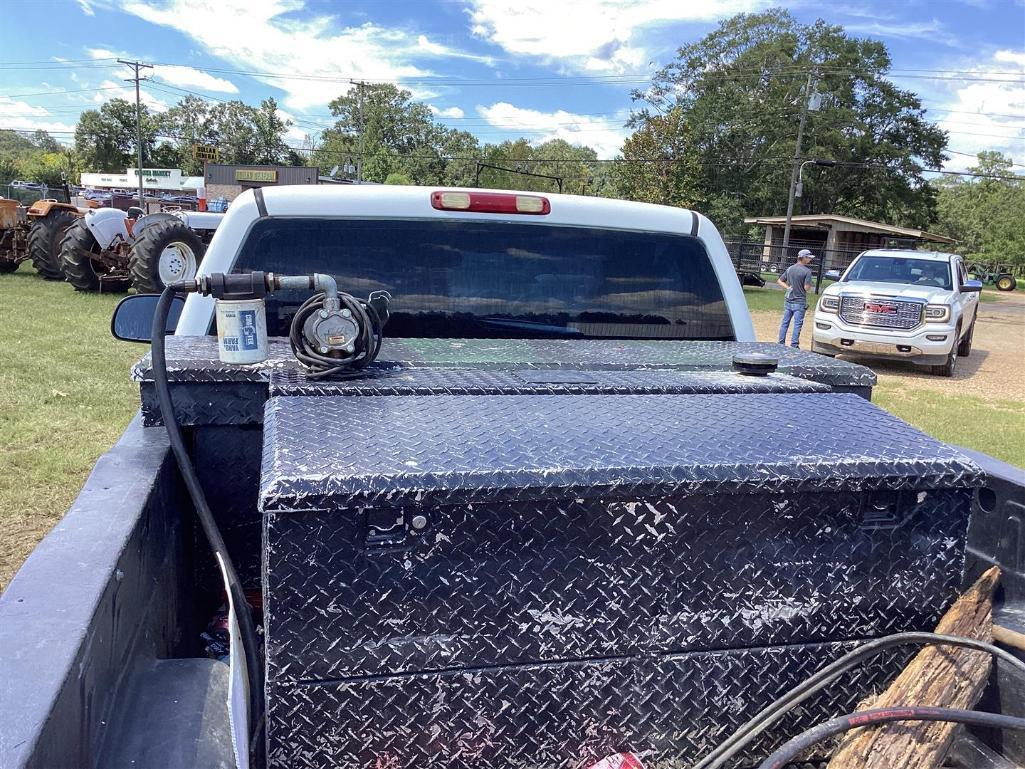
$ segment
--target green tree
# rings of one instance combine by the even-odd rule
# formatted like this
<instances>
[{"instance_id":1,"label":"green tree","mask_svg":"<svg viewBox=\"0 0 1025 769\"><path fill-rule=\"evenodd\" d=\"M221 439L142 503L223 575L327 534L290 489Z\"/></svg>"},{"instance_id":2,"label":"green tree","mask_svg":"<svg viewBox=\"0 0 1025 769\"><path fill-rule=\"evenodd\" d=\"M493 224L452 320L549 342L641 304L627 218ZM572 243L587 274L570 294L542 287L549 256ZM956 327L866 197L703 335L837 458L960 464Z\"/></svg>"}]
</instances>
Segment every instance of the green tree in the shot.
<instances>
[{"instance_id":1,"label":"green tree","mask_svg":"<svg viewBox=\"0 0 1025 769\"><path fill-rule=\"evenodd\" d=\"M937 202L938 214L934 229L939 233L954 238L957 242L952 248L970 259L991 262L1006 262L1025 267L1025 178L1013 173L1012 160L997 152L983 152L978 154L978 165L969 170L995 178L948 177L937 183Z\"/></svg>"},{"instance_id":2,"label":"green tree","mask_svg":"<svg viewBox=\"0 0 1025 769\"><path fill-rule=\"evenodd\" d=\"M926 119L918 96L893 85L886 77L892 61L886 48L880 41L850 37L839 27L820 21L807 25L798 23L788 12L778 10L734 16L697 42L680 48L675 59L655 75L651 87L633 94L640 106L631 119L632 128L650 131L637 144L671 153L670 162L685 167L672 173L663 171L654 185L633 174L624 175L623 195L670 200L691 198L698 209L718 208L733 220L718 223L726 229L739 228L741 215L776 215L785 210L799 117L809 77L823 107L809 114L802 156L834 159L849 164L832 170L820 169L806 177L803 211L819 213L839 213L909 225L926 225L935 214L935 193L922 176L922 168L938 167L945 159L946 134Z\"/></svg>"},{"instance_id":3,"label":"green tree","mask_svg":"<svg viewBox=\"0 0 1025 769\"><path fill-rule=\"evenodd\" d=\"M440 141L440 152L446 158L443 177L438 183L448 186L473 187L477 160L480 155L480 145L476 137L467 131L459 130L448 130L443 132Z\"/></svg>"},{"instance_id":4,"label":"green tree","mask_svg":"<svg viewBox=\"0 0 1025 769\"><path fill-rule=\"evenodd\" d=\"M33 181L43 183L54 188L59 187L66 175L70 180L68 158L64 152L59 150L55 152L37 152L24 158L19 164L19 175L23 178Z\"/></svg>"},{"instance_id":5,"label":"green tree","mask_svg":"<svg viewBox=\"0 0 1025 769\"><path fill-rule=\"evenodd\" d=\"M7 129L0 129L0 153L11 156L16 156L20 154L33 151L37 148L31 139L24 136L19 132Z\"/></svg>"},{"instance_id":6,"label":"green tree","mask_svg":"<svg viewBox=\"0 0 1025 769\"><path fill-rule=\"evenodd\" d=\"M0 185L5 185L19 177L19 166L16 158L14 154L6 151L0 151ZM5 187L0 186L0 197L4 196L7 192Z\"/></svg>"},{"instance_id":7,"label":"green tree","mask_svg":"<svg viewBox=\"0 0 1025 769\"><path fill-rule=\"evenodd\" d=\"M284 139L286 132L293 124L291 120L282 120L278 114L276 101L273 97L262 101L259 108L253 111L253 120L256 163L272 165L289 165L294 164L294 153L290 151Z\"/></svg>"},{"instance_id":8,"label":"green tree","mask_svg":"<svg viewBox=\"0 0 1025 769\"><path fill-rule=\"evenodd\" d=\"M96 110L88 110L81 113L75 132L75 146L85 168L95 171L121 171L136 165L136 107L124 99L111 99ZM144 104L142 110L142 125L144 164L152 151L157 131L157 122Z\"/></svg>"},{"instance_id":9,"label":"green tree","mask_svg":"<svg viewBox=\"0 0 1025 769\"><path fill-rule=\"evenodd\" d=\"M383 183L391 173L402 174L416 184L472 185L478 148L476 137L464 131L455 131L437 123L427 105L413 100L410 92L390 84L359 84L330 103L332 113L337 119L335 125L323 132L321 146L314 155L316 163L323 168L356 166L362 157L363 179Z\"/></svg>"},{"instance_id":10,"label":"green tree","mask_svg":"<svg viewBox=\"0 0 1025 769\"><path fill-rule=\"evenodd\" d=\"M33 145L44 152L51 153L57 153L62 152L64 148L46 131L39 129L34 132L31 140Z\"/></svg>"},{"instance_id":11,"label":"green tree","mask_svg":"<svg viewBox=\"0 0 1025 769\"><path fill-rule=\"evenodd\" d=\"M203 163L194 158L193 145L217 145L218 137L208 101L189 94L161 115L161 132L172 138L177 151L177 164L188 175L200 175L203 171Z\"/></svg>"},{"instance_id":12,"label":"green tree","mask_svg":"<svg viewBox=\"0 0 1025 769\"><path fill-rule=\"evenodd\" d=\"M695 153L687 153L690 131L681 107L672 107L664 115L654 114L645 119L635 132L624 142L621 161L614 169L614 183L622 196L631 200L683 207L693 207L700 196L697 187L700 178L701 168Z\"/></svg>"},{"instance_id":13,"label":"green tree","mask_svg":"<svg viewBox=\"0 0 1025 769\"><path fill-rule=\"evenodd\" d=\"M387 185L410 185L413 183L411 179L403 173L393 172L388 175L384 182Z\"/></svg>"}]
</instances>

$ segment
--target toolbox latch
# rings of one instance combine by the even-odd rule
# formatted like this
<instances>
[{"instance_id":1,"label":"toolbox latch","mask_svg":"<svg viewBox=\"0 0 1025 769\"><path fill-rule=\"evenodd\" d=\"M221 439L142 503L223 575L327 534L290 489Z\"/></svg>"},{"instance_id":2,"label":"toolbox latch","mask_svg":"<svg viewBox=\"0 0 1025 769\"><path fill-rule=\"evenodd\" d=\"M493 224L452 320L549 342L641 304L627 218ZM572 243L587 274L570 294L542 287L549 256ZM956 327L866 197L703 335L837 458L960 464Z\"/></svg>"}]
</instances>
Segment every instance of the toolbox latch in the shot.
<instances>
[{"instance_id":1,"label":"toolbox latch","mask_svg":"<svg viewBox=\"0 0 1025 769\"><path fill-rule=\"evenodd\" d=\"M365 511L364 530L364 545L368 551L384 551L397 548L405 548L411 546L416 536L423 533L429 522L427 514L419 510L400 509L374 509Z\"/></svg>"}]
</instances>

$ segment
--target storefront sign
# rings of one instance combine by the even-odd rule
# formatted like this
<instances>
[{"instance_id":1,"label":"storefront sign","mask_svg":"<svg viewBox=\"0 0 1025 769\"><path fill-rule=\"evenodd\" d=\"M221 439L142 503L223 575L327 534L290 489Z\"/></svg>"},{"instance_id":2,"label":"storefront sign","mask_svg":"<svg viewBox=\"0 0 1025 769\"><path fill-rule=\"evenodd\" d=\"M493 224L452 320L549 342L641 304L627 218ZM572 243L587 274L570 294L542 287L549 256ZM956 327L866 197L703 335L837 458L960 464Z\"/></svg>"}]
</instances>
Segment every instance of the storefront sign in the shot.
<instances>
[{"instance_id":1,"label":"storefront sign","mask_svg":"<svg viewBox=\"0 0 1025 769\"><path fill-rule=\"evenodd\" d=\"M272 183L276 183L277 179L277 171L265 169L235 169L235 181L263 182Z\"/></svg>"}]
</instances>

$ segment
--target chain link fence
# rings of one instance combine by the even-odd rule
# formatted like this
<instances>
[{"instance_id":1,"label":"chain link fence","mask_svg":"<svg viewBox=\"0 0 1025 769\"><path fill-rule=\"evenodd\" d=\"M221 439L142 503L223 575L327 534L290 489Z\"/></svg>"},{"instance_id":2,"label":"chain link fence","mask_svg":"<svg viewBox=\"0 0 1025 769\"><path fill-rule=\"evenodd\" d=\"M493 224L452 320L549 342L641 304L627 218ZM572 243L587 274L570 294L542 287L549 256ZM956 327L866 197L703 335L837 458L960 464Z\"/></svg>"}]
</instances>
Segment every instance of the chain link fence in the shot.
<instances>
[{"instance_id":1,"label":"chain link fence","mask_svg":"<svg viewBox=\"0 0 1025 769\"><path fill-rule=\"evenodd\" d=\"M0 197L16 200L22 205L28 206L42 199L53 199L66 203L70 202L66 190L62 185L50 186L43 184L24 182L0 183Z\"/></svg>"}]
</instances>

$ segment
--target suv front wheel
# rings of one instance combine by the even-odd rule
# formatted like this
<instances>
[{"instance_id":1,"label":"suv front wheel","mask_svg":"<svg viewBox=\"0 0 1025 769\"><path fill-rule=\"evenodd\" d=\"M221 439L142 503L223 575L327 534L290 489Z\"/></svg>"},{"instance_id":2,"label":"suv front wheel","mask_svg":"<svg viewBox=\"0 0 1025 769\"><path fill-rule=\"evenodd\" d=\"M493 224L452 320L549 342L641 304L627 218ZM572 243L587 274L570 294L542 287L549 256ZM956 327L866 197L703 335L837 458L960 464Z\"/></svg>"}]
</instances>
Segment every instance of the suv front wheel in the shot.
<instances>
[{"instance_id":1,"label":"suv front wheel","mask_svg":"<svg viewBox=\"0 0 1025 769\"><path fill-rule=\"evenodd\" d=\"M960 335L960 327L957 330L955 341L947 358L943 364L932 366L932 374L945 377L952 377L955 371L959 350L959 343L958 338Z\"/></svg>"},{"instance_id":2,"label":"suv front wheel","mask_svg":"<svg viewBox=\"0 0 1025 769\"><path fill-rule=\"evenodd\" d=\"M959 344L957 350L958 355L962 357L967 357L970 355L972 348L975 325L974 319L967 332Z\"/></svg>"}]
</instances>

